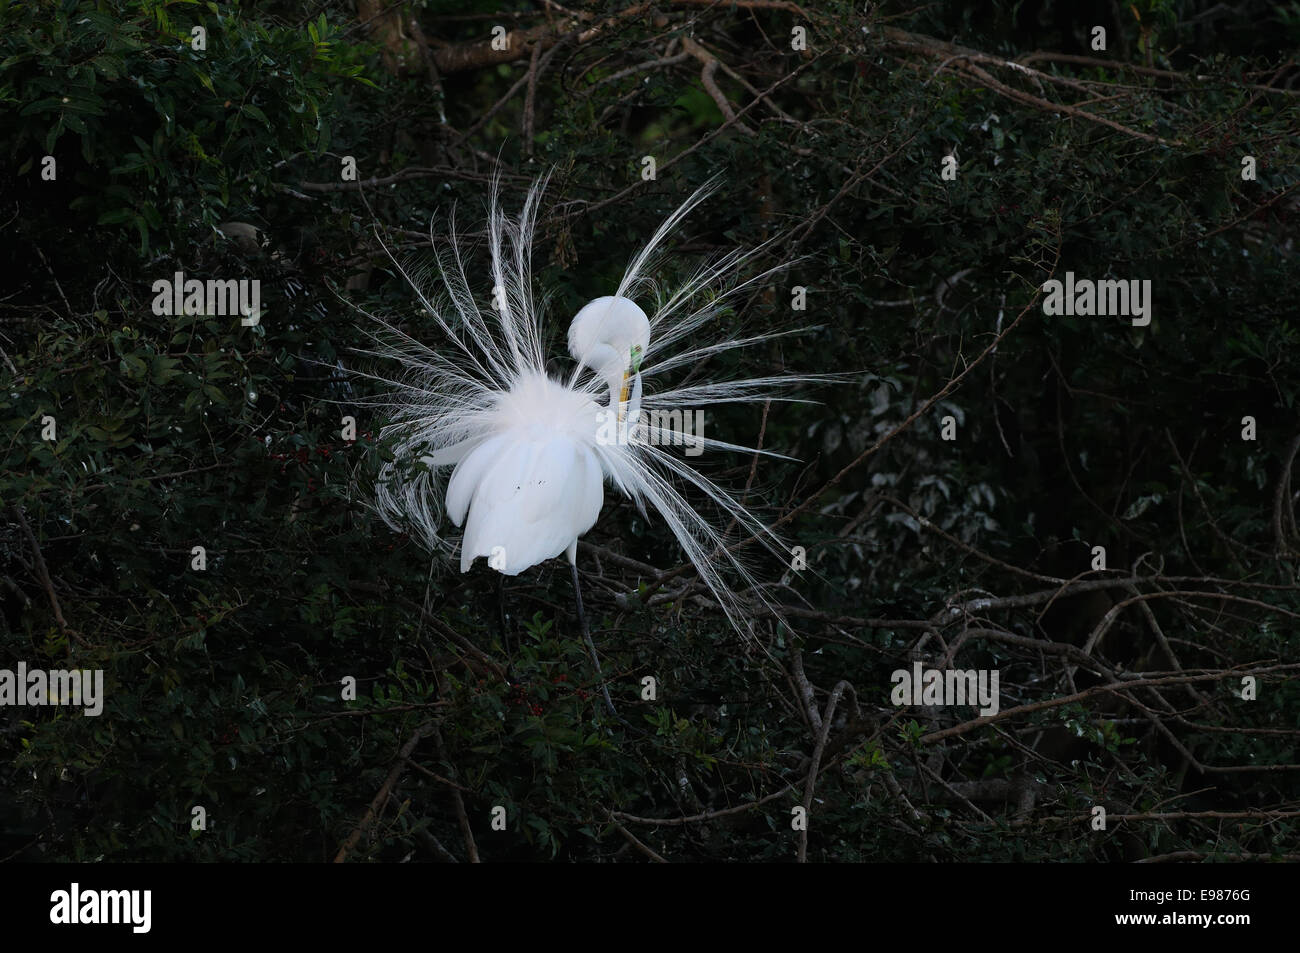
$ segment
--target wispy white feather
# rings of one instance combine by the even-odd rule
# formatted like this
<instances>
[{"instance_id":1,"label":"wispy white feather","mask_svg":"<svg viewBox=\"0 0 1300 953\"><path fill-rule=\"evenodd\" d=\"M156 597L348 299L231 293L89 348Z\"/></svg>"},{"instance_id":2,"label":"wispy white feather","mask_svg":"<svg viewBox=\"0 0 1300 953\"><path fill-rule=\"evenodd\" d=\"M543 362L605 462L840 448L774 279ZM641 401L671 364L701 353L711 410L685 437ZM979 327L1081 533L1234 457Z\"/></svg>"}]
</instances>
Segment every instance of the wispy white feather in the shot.
<instances>
[{"instance_id":1,"label":"wispy white feather","mask_svg":"<svg viewBox=\"0 0 1300 953\"><path fill-rule=\"evenodd\" d=\"M520 215L513 220L502 213L494 183L487 227L492 285L476 297L467 276L465 254L452 223L443 247L434 249L442 290L435 294L420 271L396 264L439 334L432 346L377 318L372 347L363 351L397 368L396 373L362 374L386 385L385 393L363 400L389 419L380 436L390 439L396 458L381 468L372 506L391 528L408 531L432 551L453 552L457 542L444 523L464 521L468 481L485 475L454 469L477 449L510 433L560 430L593 453L603 478L641 507L650 506L667 525L699 575L733 624L742 626L747 599L767 600L749 568L726 547L742 538L723 539L730 526L784 557L785 546L746 505L697 469L670 432L653 425L631 426L626 443L598 440L594 421L610 399L601 378L578 367L563 382L547 375L542 309L534 303L530 260L535 220L546 179L531 187ZM669 216L630 263L615 293L633 299L652 297L649 343L640 361L646 383L638 406L652 422L658 412L689 409L707 412L712 405L798 399L789 394L794 386L828 379L823 375L776 375L696 382L654 391L653 377L739 348L752 347L793 332L787 329L739 338L723 338L710 322L741 292L762 284L784 265L739 279L741 269L760 249L734 251L698 267L685 282L665 291L659 278L666 244L687 214L716 189L716 179L697 190ZM707 450L778 457L782 455L709 437L691 436L692 443ZM474 455L474 467L489 454Z\"/></svg>"}]
</instances>

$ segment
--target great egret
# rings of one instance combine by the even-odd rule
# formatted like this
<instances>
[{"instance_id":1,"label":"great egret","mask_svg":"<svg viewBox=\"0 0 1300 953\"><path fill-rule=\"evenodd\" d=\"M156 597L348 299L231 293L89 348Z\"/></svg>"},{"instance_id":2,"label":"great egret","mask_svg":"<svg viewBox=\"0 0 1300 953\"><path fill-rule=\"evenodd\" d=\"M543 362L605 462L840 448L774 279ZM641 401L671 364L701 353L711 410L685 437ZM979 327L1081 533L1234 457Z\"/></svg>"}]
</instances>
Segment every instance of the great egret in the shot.
<instances>
[{"instance_id":1,"label":"great egret","mask_svg":"<svg viewBox=\"0 0 1300 953\"><path fill-rule=\"evenodd\" d=\"M583 612L576 557L578 539L594 525L602 508L606 479L644 512L646 502L662 517L731 622L740 628L742 601L720 570L726 565L762 600L753 576L723 542L722 519L775 549L778 539L741 503L669 448L681 439L663 413L726 403L782 400L789 386L818 379L817 375L786 375L683 384L656 393L643 388L643 380L793 331L700 342L693 340L733 295L772 276L782 265L739 281L735 272L754 253L737 250L701 267L677 289L665 295L653 279L661 246L686 215L713 190L716 180L698 189L665 221L631 262L614 294L592 300L573 317L566 340L575 368L564 382L546 371L542 315L531 294L530 250L544 178L533 185L517 220L504 217L492 188L487 231L493 283L489 306L481 310L467 277L453 223L445 249L434 248L445 295L436 298L416 275L397 264L448 345L433 348L383 321L370 354L397 361L405 373L378 378L392 387L372 403L391 416L381 435L393 438L395 459L381 468L373 505L390 527L408 530L434 552L455 547L442 530L443 513L462 531L459 568L465 573L481 555L496 570L510 577L563 552L570 563L579 620L609 707L614 712ZM782 455L694 434L702 449ZM649 316L633 298L652 290L656 301ZM713 513L700 513L678 487L692 491Z\"/></svg>"}]
</instances>

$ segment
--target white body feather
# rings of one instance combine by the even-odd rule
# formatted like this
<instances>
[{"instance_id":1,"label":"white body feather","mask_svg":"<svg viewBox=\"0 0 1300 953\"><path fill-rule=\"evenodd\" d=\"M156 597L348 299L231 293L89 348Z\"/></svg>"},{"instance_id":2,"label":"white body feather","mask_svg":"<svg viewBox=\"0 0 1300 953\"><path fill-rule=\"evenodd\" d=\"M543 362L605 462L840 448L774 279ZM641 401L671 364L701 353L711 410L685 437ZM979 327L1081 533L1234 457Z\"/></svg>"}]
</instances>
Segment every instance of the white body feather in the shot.
<instances>
[{"instance_id":1,"label":"white body feather","mask_svg":"<svg viewBox=\"0 0 1300 953\"><path fill-rule=\"evenodd\" d=\"M571 390L543 375L529 374L522 377L500 399L491 435L469 451L455 467L447 487L446 512L456 526L466 524L461 545L460 569L465 572L480 555L488 558L490 566L512 576L544 560L567 552L571 558L577 539L595 524L603 502L603 473L593 448L600 408L587 394Z\"/></svg>"},{"instance_id":2,"label":"white body feather","mask_svg":"<svg viewBox=\"0 0 1300 953\"><path fill-rule=\"evenodd\" d=\"M642 378L690 367L705 357L768 340L777 333L701 344L692 340L732 295L770 276L775 268L738 283L732 276L751 253L734 252L702 268L671 294L658 294L648 319L632 299L657 285L650 277L661 243L711 188L703 187L672 213L632 262L615 294L589 303L575 319L569 335L570 350L580 358L567 382L546 375L541 314L533 303L529 260L534 216L544 181L532 188L517 221L502 216L493 191L488 228L494 289L482 311L471 290L453 228L438 264L446 294L437 300L416 277L402 270L445 339L434 349L383 322L371 354L399 362L406 372L398 378L375 377L393 386L387 394L369 402L391 415L382 435L394 437L395 461L384 465L375 494L375 509L394 528L409 529L431 549L451 548L442 528L443 514L463 530L460 565L465 572L480 555L501 572L511 576L562 552L574 560L577 541L598 519L606 480L641 507L647 504L660 514L733 624L742 599L721 572L729 567L754 597L764 598L751 575L728 549L721 520L775 549L776 538L749 510L661 441L655 428L630 426L625 442L602 438L612 410L635 423L641 410L705 409L718 403L782 400L788 386L821 378L791 375L699 383L661 391L642 390ZM781 455L700 436L703 449ZM629 345L639 374L624 368L624 395L617 391L616 360L626 365ZM682 489L700 498L688 502Z\"/></svg>"}]
</instances>

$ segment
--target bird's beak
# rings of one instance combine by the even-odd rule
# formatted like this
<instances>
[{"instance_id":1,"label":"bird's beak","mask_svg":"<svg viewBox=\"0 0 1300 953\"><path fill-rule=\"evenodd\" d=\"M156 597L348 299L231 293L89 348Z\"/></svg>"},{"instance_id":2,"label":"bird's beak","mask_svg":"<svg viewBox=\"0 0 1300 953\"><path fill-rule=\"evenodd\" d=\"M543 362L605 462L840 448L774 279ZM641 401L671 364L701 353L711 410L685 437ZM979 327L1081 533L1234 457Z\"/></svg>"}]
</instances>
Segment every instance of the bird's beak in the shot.
<instances>
[{"instance_id":1,"label":"bird's beak","mask_svg":"<svg viewBox=\"0 0 1300 953\"><path fill-rule=\"evenodd\" d=\"M634 345L631 349L628 367L623 372L618 411L618 423L623 422L626 407L629 397L629 380L632 374L639 373L642 348L638 345Z\"/></svg>"}]
</instances>

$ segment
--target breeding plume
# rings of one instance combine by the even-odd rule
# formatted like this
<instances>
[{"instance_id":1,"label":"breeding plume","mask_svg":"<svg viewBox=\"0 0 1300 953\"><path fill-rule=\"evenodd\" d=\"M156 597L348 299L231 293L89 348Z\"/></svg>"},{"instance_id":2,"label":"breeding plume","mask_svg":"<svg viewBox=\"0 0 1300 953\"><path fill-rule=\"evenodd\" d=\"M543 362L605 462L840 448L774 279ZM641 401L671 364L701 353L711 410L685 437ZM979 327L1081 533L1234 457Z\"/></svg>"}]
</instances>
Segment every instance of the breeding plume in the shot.
<instances>
[{"instance_id":1,"label":"breeding plume","mask_svg":"<svg viewBox=\"0 0 1300 953\"><path fill-rule=\"evenodd\" d=\"M381 433L394 438L395 459L381 469L374 506L390 526L410 531L433 551L455 551L446 522L460 528L460 569L467 572L479 557L501 573L515 575L561 553L569 558L584 629L576 564L577 541L599 518L606 485L660 516L731 621L739 626L744 603L764 598L747 568L726 548L750 534L774 549L777 539L747 507L694 467L674 426L687 410L697 425L690 437L692 453L760 451L699 433L701 416L720 404L785 399L786 389L813 376L772 376L717 381L698 373L695 381L655 390L651 383L685 373L729 349L749 347L788 331L726 338L714 318L739 293L769 279L779 267L739 280L738 271L753 253L737 250L698 268L677 287L665 289L655 276L663 269L663 245L714 184L699 188L661 225L631 262L614 293L593 300L574 314L566 337L573 368L560 378L547 373L547 327L533 293L530 258L533 229L544 180L533 186L517 219L504 217L493 189L487 227L491 279L473 291L453 225L443 246L434 243L441 293L426 288L426 276L401 268L438 335L426 341L381 322L372 354L398 363L402 373L377 377L392 388L374 402L391 420Z\"/></svg>"}]
</instances>

